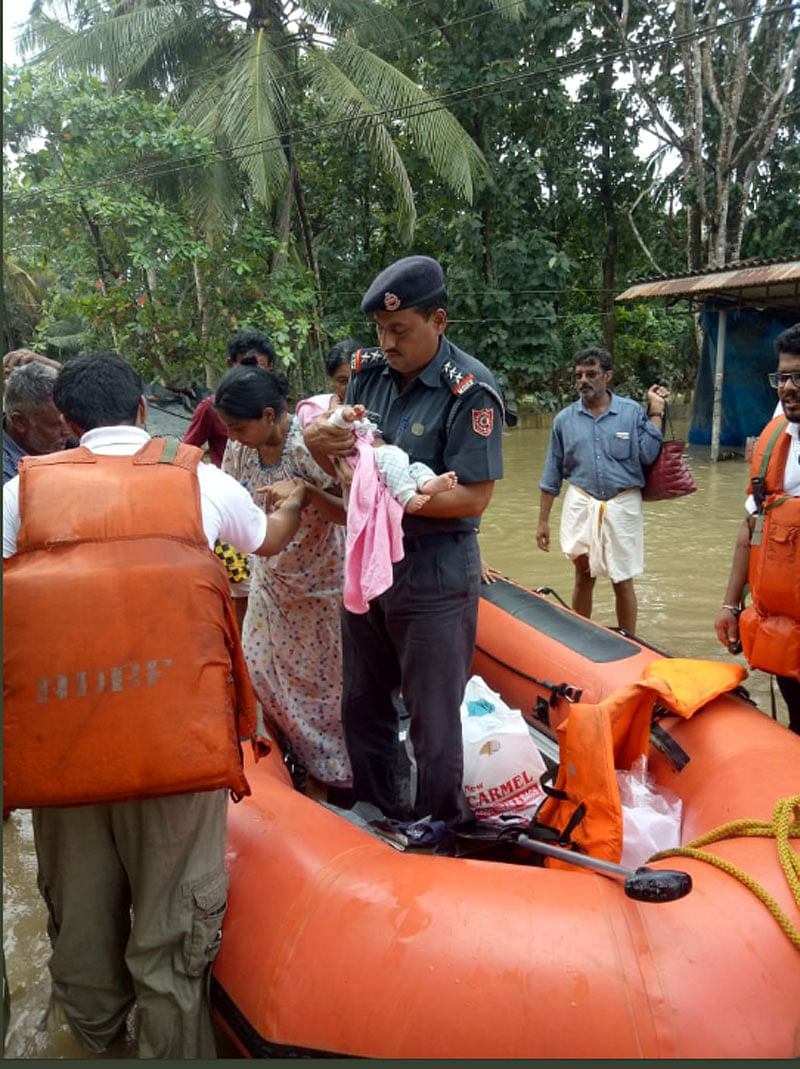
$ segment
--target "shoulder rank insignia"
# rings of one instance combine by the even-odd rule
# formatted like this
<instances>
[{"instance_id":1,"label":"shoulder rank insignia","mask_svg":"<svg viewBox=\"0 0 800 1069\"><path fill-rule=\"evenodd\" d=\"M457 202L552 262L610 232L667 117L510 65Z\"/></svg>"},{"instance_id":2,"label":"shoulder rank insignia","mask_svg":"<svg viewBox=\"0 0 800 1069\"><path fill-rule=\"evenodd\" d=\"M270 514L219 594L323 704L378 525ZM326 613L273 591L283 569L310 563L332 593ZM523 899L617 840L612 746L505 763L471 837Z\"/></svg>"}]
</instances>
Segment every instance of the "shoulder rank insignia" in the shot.
<instances>
[{"instance_id":1,"label":"shoulder rank insignia","mask_svg":"<svg viewBox=\"0 0 800 1069\"><path fill-rule=\"evenodd\" d=\"M447 360L442 364L441 371L442 376L453 393L458 396L462 394L476 383L474 377L471 373L466 373L451 361Z\"/></svg>"},{"instance_id":2,"label":"shoulder rank insignia","mask_svg":"<svg viewBox=\"0 0 800 1069\"><path fill-rule=\"evenodd\" d=\"M356 350L351 356L351 368L352 372L357 373L372 367L381 366L386 366L386 356L380 348L374 348L365 348Z\"/></svg>"}]
</instances>

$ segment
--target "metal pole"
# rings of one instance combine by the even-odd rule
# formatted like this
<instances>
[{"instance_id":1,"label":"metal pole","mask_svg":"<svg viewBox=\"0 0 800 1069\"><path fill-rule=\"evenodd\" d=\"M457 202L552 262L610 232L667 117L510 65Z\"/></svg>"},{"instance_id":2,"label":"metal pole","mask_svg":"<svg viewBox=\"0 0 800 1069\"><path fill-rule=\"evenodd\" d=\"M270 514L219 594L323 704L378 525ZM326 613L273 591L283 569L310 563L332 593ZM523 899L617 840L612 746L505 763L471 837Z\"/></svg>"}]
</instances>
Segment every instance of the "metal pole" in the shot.
<instances>
[{"instance_id":1,"label":"metal pole","mask_svg":"<svg viewBox=\"0 0 800 1069\"><path fill-rule=\"evenodd\" d=\"M522 846L540 854L558 859L573 865L613 876L628 878L635 871L614 863L587 855L583 855L542 841L534 840L523 834L519 836L518 841Z\"/></svg>"},{"instance_id":2,"label":"metal pole","mask_svg":"<svg viewBox=\"0 0 800 1069\"><path fill-rule=\"evenodd\" d=\"M718 462L719 453L722 407L722 396L724 372L727 314L727 308L719 308L718 313L718 335L716 349L716 359L713 398L711 443L711 451L710 458L712 463Z\"/></svg>"},{"instance_id":3,"label":"metal pole","mask_svg":"<svg viewBox=\"0 0 800 1069\"><path fill-rule=\"evenodd\" d=\"M536 853L556 858L564 862L614 877L624 877L624 891L627 897L637 901L650 902L672 902L687 895L693 889L690 874L678 870L650 869L644 866L632 871L614 863L586 855L581 855L553 844L535 840L521 833L516 840L517 844Z\"/></svg>"}]
</instances>

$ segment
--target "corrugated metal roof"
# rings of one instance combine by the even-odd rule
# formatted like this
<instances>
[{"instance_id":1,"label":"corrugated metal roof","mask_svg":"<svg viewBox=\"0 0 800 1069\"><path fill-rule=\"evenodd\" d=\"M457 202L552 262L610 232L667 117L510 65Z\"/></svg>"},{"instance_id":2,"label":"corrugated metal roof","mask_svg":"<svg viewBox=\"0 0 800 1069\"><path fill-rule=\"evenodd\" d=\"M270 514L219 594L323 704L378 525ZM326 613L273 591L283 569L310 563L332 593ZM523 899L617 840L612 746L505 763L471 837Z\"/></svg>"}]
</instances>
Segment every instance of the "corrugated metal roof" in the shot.
<instances>
[{"instance_id":1,"label":"corrugated metal roof","mask_svg":"<svg viewBox=\"0 0 800 1069\"><path fill-rule=\"evenodd\" d=\"M744 261L699 274L655 278L634 283L615 299L616 301L660 298L672 301L685 299L699 304L713 296L725 298L746 306L796 308L800 311L800 260L785 260L773 262Z\"/></svg>"}]
</instances>

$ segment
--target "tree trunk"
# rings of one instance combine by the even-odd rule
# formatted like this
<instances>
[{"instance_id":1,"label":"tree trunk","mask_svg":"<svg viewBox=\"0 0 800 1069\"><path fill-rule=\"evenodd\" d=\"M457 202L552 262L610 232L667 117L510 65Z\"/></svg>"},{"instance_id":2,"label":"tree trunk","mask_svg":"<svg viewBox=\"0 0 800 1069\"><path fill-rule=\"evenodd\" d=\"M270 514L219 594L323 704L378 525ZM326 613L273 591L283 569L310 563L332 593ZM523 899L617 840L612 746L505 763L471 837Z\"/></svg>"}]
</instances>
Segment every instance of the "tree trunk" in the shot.
<instances>
[{"instance_id":1,"label":"tree trunk","mask_svg":"<svg viewBox=\"0 0 800 1069\"><path fill-rule=\"evenodd\" d=\"M301 180L293 158L290 153L290 162L292 186L301 226L307 257L315 279L317 314L317 323L312 326L312 337L315 342L319 360L323 361L324 357L321 341L321 328L324 318L324 308L321 278L314 242L313 230L307 209ZM308 372L304 365L302 351L298 356L302 384L312 381L313 377Z\"/></svg>"},{"instance_id":2,"label":"tree trunk","mask_svg":"<svg viewBox=\"0 0 800 1069\"><path fill-rule=\"evenodd\" d=\"M157 321L156 307L154 301L154 294L157 284L157 273L155 268L151 267L145 271L145 282L148 293L151 314L154 345L150 355L158 369L163 382L166 386L171 387L168 370L164 361L161 349L162 344Z\"/></svg>"},{"instance_id":3,"label":"tree trunk","mask_svg":"<svg viewBox=\"0 0 800 1069\"><path fill-rule=\"evenodd\" d=\"M631 40L655 29L669 37L669 27L663 19L670 7L648 0L638 5L626 5L620 14L612 0L598 0L603 11L616 30L630 64L636 89L659 133L682 155L682 198L688 212L687 265L692 272L706 266L717 267L739 257L751 186L757 169L771 149L784 116L800 58L800 40L794 7L781 0L739 0L726 6L710 0L702 8L692 0L674 0L674 40L658 54L653 54L652 69L647 77ZM681 72L672 87L683 100L680 125L675 126L660 102L667 98L662 80L671 79L676 46L680 52ZM631 10L637 15L630 40L628 18ZM705 227L708 241L705 258L702 251Z\"/></svg>"},{"instance_id":4,"label":"tree trunk","mask_svg":"<svg viewBox=\"0 0 800 1069\"><path fill-rule=\"evenodd\" d=\"M293 203L293 191L291 178L287 184L275 211L274 228L278 243L271 258L270 269L271 273L279 270L285 267L288 261L288 255L291 233L291 215Z\"/></svg>"},{"instance_id":5,"label":"tree trunk","mask_svg":"<svg viewBox=\"0 0 800 1069\"><path fill-rule=\"evenodd\" d=\"M111 276L115 278L119 276L119 269L114 265L109 256L102 241L99 227L89 213L84 203L80 200L80 209L88 227L95 252L99 276L99 280L105 282L107 276L104 268L107 268Z\"/></svg>"},{"instance_id":6,"label":"tree trunk","mask_svg":"<svg viewBox=\"0 0 800 1069\"><path fill-rule=\"evenodd\" d=\"M495 273L493 264L491 214L491 210L485 207L482 212L483 265L484 277L487 287L491 289L495 287Z\"/></svg>"},{"instance_id":7,"label":"tree trunk","mask_svg":"<svg viewBox=\"0 0 800 1069\"><path fill-rule=\"evenodd\" d=\"M615 340L615 309L614 300L616 285L616 266L618 247L618 221L614 193L614 185L612 173L612 158L613 148L611 143L610 124L617 118L613 91L614 69L609 62L603 68L599 75L598 107L599 113L598 129L601 151L599 163L599 191L605 227L605 238L602 268L602 319L605 346L613 357Z\"/></svg>"},{"instance_id":8,"label":"tree trunk","mask_svg":"<svg viewBox=\"0 0 800 1069\"><path fill-rule=\"evenodd\" d=\"M687 233L687 266L689 271L694 272L702 270L702 214L697 206L689 205L688 210Z\"/></svg>"},{"instance_id":9,"label":"tree trunk","mask_svg":"<svg viewBox=\"0 0 800 1069\"><path fill-rule=\"evenodd\" d=\"M209 356L210 325L208 299L196 254L192 260L193 274L200 329L200 335L202 342L205 386L210 389L215 385L215 371Z\"/></svg>"},{"instance_id":10,"label":"tree trunk","mask_svg":"<svg viewBox=\"0 0 800 1069\"><path fill-rule=\"evenodd\" d=\"M483 250L483 275L487 288L495 288L495 274L493 261L492 214L491 209L488 205L481 208L481 227ZM487 150L483 118L478 112L473 115L473 124L472 137L483 155L487 156ZM449 40L444 28L440 24L440 29L451 48L455 47L454 42Z\"/></svg>"}]
</instances>

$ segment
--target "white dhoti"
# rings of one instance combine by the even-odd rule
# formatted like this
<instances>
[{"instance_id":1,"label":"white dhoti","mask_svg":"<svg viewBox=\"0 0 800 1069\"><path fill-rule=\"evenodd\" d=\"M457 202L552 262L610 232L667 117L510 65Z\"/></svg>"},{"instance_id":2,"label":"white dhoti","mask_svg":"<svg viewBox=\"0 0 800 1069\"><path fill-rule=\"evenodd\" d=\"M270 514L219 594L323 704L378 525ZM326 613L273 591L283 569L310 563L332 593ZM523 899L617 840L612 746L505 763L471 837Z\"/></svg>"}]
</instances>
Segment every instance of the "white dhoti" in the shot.
<instances>
[{"instance_id":1,"label":"white dhoti","mask_svg":"<svg viewBox=\"0 0 800 1069\"><path fill-rule=\"evenodd\" d=\"M644 569L643 513L641 492L637 487L626 490L607 501L598 500L572 484L568 484L564 497L560 529L560 546L567 557L572 560L584 554L588 556L590 573L594 577L608 577L613 582L619 582L642 574Z\"/></svg>"}]
</instances>

